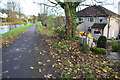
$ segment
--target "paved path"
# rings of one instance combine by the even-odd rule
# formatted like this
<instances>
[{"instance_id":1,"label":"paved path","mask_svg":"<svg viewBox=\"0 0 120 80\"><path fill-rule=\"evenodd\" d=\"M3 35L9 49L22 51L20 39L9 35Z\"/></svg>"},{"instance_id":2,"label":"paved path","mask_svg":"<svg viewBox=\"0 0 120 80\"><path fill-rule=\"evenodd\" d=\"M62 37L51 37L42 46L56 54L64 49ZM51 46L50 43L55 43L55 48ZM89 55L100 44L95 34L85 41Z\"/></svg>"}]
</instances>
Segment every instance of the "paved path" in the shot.
<instances>
[{"instance_id":1,"label":"paved path","mask_svg":"<svg viewBox=\"0 0 120 80\"><path fill-rule=\"evenodd\" d=\"M2 68L3 78L43 78L43 76L49 74L53 74L53 76L58 77L59 74L55 73L55 69L50 66L56 61L49 55L48 56L49 52L48 50L49 48L42 37L43 36L39 36L36 32L36 24L35 24L27 30L22 36L11 45L3 50L2 51L2 59L3 63ZM38 65L38 61L42 62L43 63L47 65L42 66ZM44 70L41 72L39 72L39 70ZM34 69L33 70L30 68L34 67Z\"/></svg>"}]
</instances>

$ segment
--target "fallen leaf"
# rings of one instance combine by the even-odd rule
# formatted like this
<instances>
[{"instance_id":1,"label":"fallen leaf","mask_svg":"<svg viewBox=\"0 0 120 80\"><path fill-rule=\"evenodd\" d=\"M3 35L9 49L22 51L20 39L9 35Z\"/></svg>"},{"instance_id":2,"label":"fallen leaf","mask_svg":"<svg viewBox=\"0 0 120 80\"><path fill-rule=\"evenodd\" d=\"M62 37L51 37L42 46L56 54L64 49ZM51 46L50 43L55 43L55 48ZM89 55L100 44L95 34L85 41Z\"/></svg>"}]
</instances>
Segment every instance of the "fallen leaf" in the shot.
<instances>
[{"instance_id":1,"label":"fallen leaf","mask_svg":"<svg viewBox=\"0 0 120 80\"><path fill-rule=\"evenodd\" d=\"M47 62L50 62L50 60L47 60Z\"/></svg>"},{"instance_id":2,"label":"fallen leaf","mask_svg":"<svg viewBox=\"0 0 120 80\"><path fill-rule=\"evenodd\" d=\"M42 72L41 68L40 70L39 68L39 72Z\"/></svg>"},{"instance_id":3,"label":"fallen leaf","mask_svg":"<svg viewBox=\"0 0 120 80\"><path fill-rule=\"evenodd\" d=\"M117 79L120 77L116 76L114 77Z\"/></svg>"},{"instance_id":4,"label":"fallen leaf","mask_svg":"<svg viewBox=\"0 0 120 80\"><path fill-rule=\"evenodd\" d=\"M34 67L29 67L32 69L34 69Z\"/></svg>"},{"instance_id":5,"label":"fallen leaf","mask_svg":"<svg viewBox=\"0 0 120 80\"><path fill-rule=\"evenodd\" d=\"M42 55L44 55L43 53Z\"/></svg>"},{"instance_id":6,"label":"fallen leaf","mask_svg":"<svg viewBox=\"0 0 120 80\"><path fill-rule=\"evenodd\" d=\"M45 66L47 64L42 64Z\"/></svg>"},{"instance_id":7,"label":"fallen leaf","mask_svg":"<svg viewBox=\"0 0 120 80\"><path fill-rule=\"evenodd\" d=\"M107 72L107 70L105 69L102 70L105 72Z\"/></svg>"},{"instance_id":8,"label":"fallen leaf","mask_svg":"<svg viewBox=\"0 0 120 80\"><path fill-rule=\"evenodd\" d=\"M59 58L57 61L61 61Z\"/></svg>"},{"instance_id":9,"label":"fallen leaf","mask_svg":"<svg viewBox=\"0 0 120 80\"><path fill-rule=\"evenodd\" d=\"M38 62L38 65L43 65L43 63L42 62Z\"/></svg>"},{"instance_id":10,"label":"fallen leaf","mask_svg":"<svg viewBox=\"0 0 120 80\"><path fill-rule=\"evenodd\" d=\"M10 71L5 71L2 73L8 73Z\"/></svg>"},{"instance_id":11,"label":"fallen leaf","mask_svg":"<svg viewBox=\"0 0 120 80\"><path fill-rule=\"evenodd\" d=\"M54 53L54 55L59 55L56 53Z\"/></svg>"},{"instance_id":12,"label":"fallen leaf","mask_svg":"<svg viewBox=\"0 0 120 80\"><path fill-rule=\"evenodd\" d=\"M55 67L55 65L52 65L52 67Z\"/></svg>"},{"instance_id":13,"label":"fallen leaf","mask_svg":"<svg viewBox=\"0 0 120 80\"><path fill-rule=\"evenodd\" d=\"M57 43L60 44L61 44L61 42Z\"/></svg>"},{"instance_id":14,"label":"fallen leaf","mask_svg":"<svg viewBox=\"0 0 120 80\"><path fill-rule=\"evenodd\" d=\"M49 75L44 75L45 78L51 78L52 76L52 74L47 74Z\"/></svg>"},{"instance_id":15,"label":"fallen leaf","mask_svg":"<svg viewBox=\"0 0 120 80\"><path fill-rule=\"evenodd\" d=\"M40 54L42 54L41 51Z\"/></svg>"}]
</instances>

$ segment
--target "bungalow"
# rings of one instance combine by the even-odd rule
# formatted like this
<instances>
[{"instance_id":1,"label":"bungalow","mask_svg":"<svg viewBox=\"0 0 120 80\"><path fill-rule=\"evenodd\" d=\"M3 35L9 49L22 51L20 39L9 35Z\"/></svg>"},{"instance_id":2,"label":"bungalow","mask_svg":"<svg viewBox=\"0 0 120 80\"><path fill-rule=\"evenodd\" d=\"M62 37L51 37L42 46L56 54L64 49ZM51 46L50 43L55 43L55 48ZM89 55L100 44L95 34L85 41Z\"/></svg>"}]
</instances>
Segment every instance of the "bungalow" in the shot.
<instances>
[{"instance_id":1,"label":"bungalow","mask_svg":"<svg viewBox=\"0 0 120 80\"><path fill-rule=\"evenodd\" d=\"M80 11L79 11L76 13L78 18L77 17L77 21L81 23L81 24L77 26L77 29L81 32L91 33L93 37L94 38L98 39L101 35L103 35L107 37L108 39L115 38L117 37L119 33L119 29L120 27L118 23L118 19L116 18L119 18L115 16L119 14L117 14L101 6L93 5L95 6L91 6L84 9Z\"/></svg>"}]
</instances>

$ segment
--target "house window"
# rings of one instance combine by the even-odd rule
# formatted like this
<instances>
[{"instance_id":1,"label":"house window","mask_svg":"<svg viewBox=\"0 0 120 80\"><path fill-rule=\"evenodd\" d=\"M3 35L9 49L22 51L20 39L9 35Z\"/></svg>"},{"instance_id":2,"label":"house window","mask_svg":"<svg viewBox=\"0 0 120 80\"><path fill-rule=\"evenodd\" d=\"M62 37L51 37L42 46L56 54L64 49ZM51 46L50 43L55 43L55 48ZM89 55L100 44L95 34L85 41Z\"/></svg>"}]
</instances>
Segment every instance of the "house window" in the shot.
<instances>
[{"instance_id":1,"label":"house window","mask_svg":"<svg viewBox=\"0 0 120 80\"><path fill-rule=\"evenodd\" d=\"M88 19L89 22L94 22L94 18L91 17L89 18Z\"/></svg>"},{"instance_id":2,"label":"house window","mask_svg":"<svg viewBox=\"0 0 120 80\"><path fill-rule=\"evenodd\" d=\"M101 35L102 34L101 29L95 29L94 32L94 34Z\"/></svg>"},{"instance_id":3,"label":"house window","mask_svg":"<svg viewBox=\"0 0 120 80\"><path fill-rule=\"evenodd\" d=\"M82 18L78 18L79 20L79 22L83 22L85 20Z\"/></svg>"},{"instance_id":4,"label":"house window","mask_svg":"<svg viewBox=\"0 0 120 80\"><path fill-rule=\"evenodd\" d=\"M100 23L101 22L104 20L100 19Z\"/></svg>"}]
</instances>

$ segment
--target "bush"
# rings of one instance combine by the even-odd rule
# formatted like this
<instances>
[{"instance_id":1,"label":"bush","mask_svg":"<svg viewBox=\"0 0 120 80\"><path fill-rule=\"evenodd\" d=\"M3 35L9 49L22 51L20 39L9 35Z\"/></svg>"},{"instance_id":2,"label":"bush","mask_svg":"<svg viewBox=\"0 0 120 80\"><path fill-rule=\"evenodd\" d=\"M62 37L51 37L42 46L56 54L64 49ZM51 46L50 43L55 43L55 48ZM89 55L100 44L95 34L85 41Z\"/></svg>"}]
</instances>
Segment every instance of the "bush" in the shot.
<instances>
[{"instance_id":1,"label":"bush","mask_svg":"<svg viewBox=\"0 0 120 80\"><path fill-rule=\"evenodd\" d=\"M79 44L81 48L84 44L85 43L79 42L78 41L78 46Z\"/></svg>"},{"instance_id":2,"label":"bush","mask_svg":"<svg viewBox=\"0 0 120 80\"><path fill-rule=\"evenodd\" d=\"M106 49L102 48L91 48L91 51L98 54L106 54Z\"/></svg>"},{"instance_id":3,"label":"bush","mask_svg":"<svg viewBox=\"0 0 120 80\"><path fill-rule=\"evenodd\" d=\"M90 51L90 47L89 47L85 45L84 44L82 48L83 52L85 52L86 53Z\"/></svg>"},{"instance_id":4,"label":"bush","mask_svg":"<svg viewBox=\"0 0 120 80\"><path fill-rule=\"evenodd\" d=\"M58 37L61 39L67 39L67 37L65 33L65 30L58 28L56 28L55 31L56 32Z\"/></svg>"},{"instance_id":5,"label":"bush","mask_svg":"<svg viewBox=\"0 0 120 80\"><path fill-rule=\"evenodd\" d=\"M107 44L107 40L105 36L100 36L97 42L97 47L100 48L105 48L106 50Z\"/></svg>"},{"instance_id":6,"label":"bush","mask_svg":"<svg viewBox=\"0 0 120 80\"><path fill-rule=\"evenodd\" d=\"M120 44L115 43L117 44L112 44L112 51L116 52L120 50Z\"/></svg>"}]
</instances>

